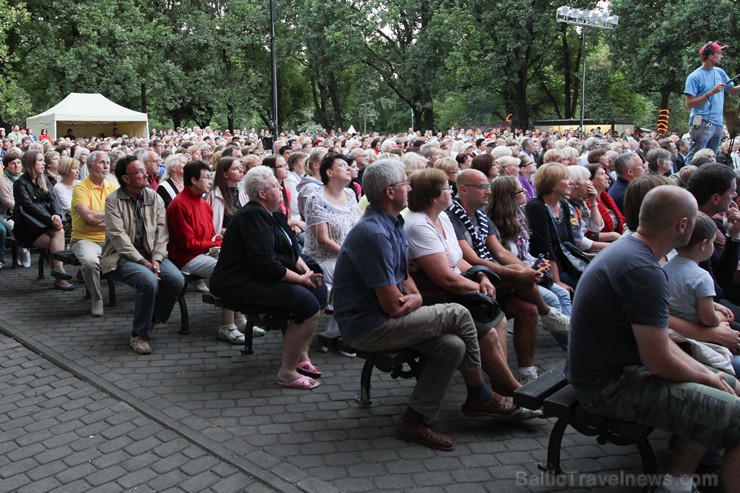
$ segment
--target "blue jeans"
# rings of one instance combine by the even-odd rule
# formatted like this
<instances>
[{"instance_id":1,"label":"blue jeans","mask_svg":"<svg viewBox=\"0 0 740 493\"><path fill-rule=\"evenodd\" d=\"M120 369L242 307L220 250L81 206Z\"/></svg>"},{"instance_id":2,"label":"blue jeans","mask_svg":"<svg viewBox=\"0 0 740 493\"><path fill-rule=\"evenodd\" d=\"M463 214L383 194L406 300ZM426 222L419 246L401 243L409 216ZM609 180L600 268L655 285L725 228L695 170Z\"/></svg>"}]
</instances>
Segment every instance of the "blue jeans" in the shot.
<instances>
[{"instance_id":1,"label":"blue jeans","mask_svg":"<svg viewBox=\"0 0 740 493\"><path fill-rule=\"evenodd\" d=\"M121 257L115 270L110 273L115 281L119 281L130 286L135 289L134 314L132 336L150 339L154 316L160 322L167 322L177 300L185 285L185 280L183 275L171 261L164 259L160 266L160 277L158 281L153 272L144 266Z\"/></svg>"},{"instance_id":2,"label":"blue jeans","mask_svg":"<svg viewBox=\"0 0 740 493\"><path fill-rule=\"evenodd\" d=\"M690 141L688 154L685 160L686 165L690 164L694 154L701 149L707 148L712 149L716 155L720 145L722 137L722 125L717 125L704 121L698 126L691 126L690 131Z\"/></svg>"},{"instance_id":3,"label":"blue jeans","mask_svg":"<svg viewBox=\"0 0 740 493\"><path fill-rule=\"evenodd\" d=\"M570 316L572 309L570 296L567 290L554 283L550 288L545 288L541 286L537 286L546 304L551 307L559 309L564 315ZM567 349L569 338L568 334L558 333L551 333L553 338L563 351L567 351Z\"/></svg>"}]
</instances>

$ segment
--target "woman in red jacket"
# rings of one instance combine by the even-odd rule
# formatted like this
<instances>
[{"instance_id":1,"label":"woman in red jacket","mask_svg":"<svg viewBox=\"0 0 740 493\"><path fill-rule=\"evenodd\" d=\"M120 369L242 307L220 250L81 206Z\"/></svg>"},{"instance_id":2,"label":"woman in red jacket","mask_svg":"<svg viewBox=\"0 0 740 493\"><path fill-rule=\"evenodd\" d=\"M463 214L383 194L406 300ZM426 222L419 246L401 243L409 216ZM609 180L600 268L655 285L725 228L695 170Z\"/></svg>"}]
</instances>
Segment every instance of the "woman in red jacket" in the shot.
<instances>
[{"instance_id":1,"label":"woman in red jacket","mask_svg":"<svg viewBox=\"0 0 740 493\"><path fill-rule=\"evenodd\" d=\"M609 179L603 167L599 164L590 164L586 167L590 171L591 180L598 194L597 199L598 208L604 223L604 227L595 237L590 239L605 242L609 242L614 241L619 238L624 231L624 217L607 191L609 184Z\"/></svg>"}]
</instances>

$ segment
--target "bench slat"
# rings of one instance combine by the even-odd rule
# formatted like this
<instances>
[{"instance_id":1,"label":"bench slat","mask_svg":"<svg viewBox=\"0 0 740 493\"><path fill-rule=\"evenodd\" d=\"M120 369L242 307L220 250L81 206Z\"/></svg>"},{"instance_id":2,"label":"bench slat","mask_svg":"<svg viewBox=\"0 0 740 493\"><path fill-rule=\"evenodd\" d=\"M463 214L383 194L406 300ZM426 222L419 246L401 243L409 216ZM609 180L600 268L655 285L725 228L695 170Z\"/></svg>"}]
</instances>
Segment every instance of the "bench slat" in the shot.
<instances>
[{"instance_id":1,"label":"bench slat","mask_svg":"<svg viewBox=\"0 0 740 493\"><path fill-rule=\"evenodd\" d=\"M542 407L545 399L568 384L567 380L564 374L565 363L561 363L541 375L536 379L517 389L513 394L515 405L529 409L538 409Z\"/></svg>"}]
</instances>

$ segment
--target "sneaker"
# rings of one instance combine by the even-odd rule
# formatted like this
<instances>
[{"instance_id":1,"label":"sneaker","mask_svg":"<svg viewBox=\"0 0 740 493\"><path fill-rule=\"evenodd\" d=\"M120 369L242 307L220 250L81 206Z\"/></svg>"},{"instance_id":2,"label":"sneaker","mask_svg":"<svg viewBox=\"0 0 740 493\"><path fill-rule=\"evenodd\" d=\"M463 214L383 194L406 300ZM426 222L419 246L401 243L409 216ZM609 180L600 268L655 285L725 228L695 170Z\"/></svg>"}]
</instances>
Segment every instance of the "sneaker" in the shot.
<instances>
[{"instance_id":1,"label":"sneaker","mask_svg":"<svg viewBox=\"0 0 740 493\"><path fill-rule=\"evenodd\" d=\"M541 316L542 326L545 331L556 333L568 333L570 328L570 317L564 314L559 310L551 307L548 314Z\"/></svg>"},{"instance_id":2,"label":"sneaker","mask_svg":"<svg viewBox=\"0 0 740 493\"><path fill-rule=\"evenodd\" d=\"M335 348L337 353L341 356L349 358L353 358L356 357L356 353L354 349L344 343L342 338L338 337L336 341L336 346Z\"/></svg>"},{"instance_id":3,"label":"sneaker","mask_svg":"<svg viewBox=\"0 0 740 493\"><path fill-rule=\"evenodd\" d=\"M263 337L266 332L265 328L255 325L252 329L252 337ZM240 333L245 334L246 332L246 319L236 321L236 325L237 329Z\"/></svg>"},{"instance_id":4,"label":"sneaker","mask_svg":"<svg viewBox=\"0 0 740 493\"><path fill-rule=\"evenodd\" d=\"M203 293L208 293L210 292L208 287L203 279L195 279L190 281L190 285L197 291Z\"/></svg>"},{"instance_id":5,"label":"sneaker","mask_svg":"<svg viewBox=\"0 0 740 493\"><path fill-rule=\"evenodd\" d=\"M517 411L507 416L509 418L514 421L523 421L532 419L537 418L544 418L544 412L540 409L534 410L521 407L518 407ZM503 400L513 405L513 397L509 396L502 396Z\"/></svg>"},{"instance_id":6,"label":"sneaker","mask_svg":"<svg viewBox=\"0 0 740 493\"><path fill-rule=\"evenodd\" d=\"M531 367L520 367L518 370L518 381L524 385L538 378L537 368L533 366Z\"/></svg>"},{"instance_id":7,"label":"sneaker","mask_svg":"<svg viewBox=\"0 0 740 493\"><path fill-rule=\"evenodd\" d=\"M245 344L245 339L244 335L239 331L236 326L232 324L227 326L221 326L218 330L217 335L218 339L226 341L232 344Z\"/></svg>"},{"instance_id":8,"label":"sneaker","mask_svg":"<svg viewBox=\"0 0 740 493\"><path fill-rule=\"evenodd\" d=\"M146 340L140 337L136 336L132 336L130 340L130 346L133 351L138 354L143 355L148 355L152 353L151 347Z\"/></svg>"},{"instance_id":9,"label":"sneaker","mask_svg":"<svg viewBox=\"0 0 740 493\"><path fill-rule=\"evenodd\" d=\"M27 248L22 248L20 252L21 254L21 265L25 268L29 268L31 265L31 257L30 250Z\"/></svg>"},{"instance_id":10,"label":"sneaker","mask_svg":"<svg viewBox=\"0 0 740 493\"><path fill-rule=\"evenodd\" d=\"M102 300L99 300L92 303L91 314L94 317L102 317L104 313L104 304Z\"/></svg>"}]
</instances>

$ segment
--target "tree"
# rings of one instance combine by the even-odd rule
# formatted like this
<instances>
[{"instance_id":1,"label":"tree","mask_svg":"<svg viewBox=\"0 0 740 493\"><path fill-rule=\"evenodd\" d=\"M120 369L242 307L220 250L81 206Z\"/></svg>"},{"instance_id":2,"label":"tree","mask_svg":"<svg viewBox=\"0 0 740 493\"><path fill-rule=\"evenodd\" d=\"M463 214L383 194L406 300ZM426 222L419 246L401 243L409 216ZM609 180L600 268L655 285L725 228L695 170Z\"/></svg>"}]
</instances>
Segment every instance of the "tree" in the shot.
<instances>
[{"instance_id":1,"label":"tree","mask_svg":"<svg viewBox=\"0 0 740 493\"><path fill-rule=\"evenodd\" d=\"M608 38L610 48L620 63L630 85L636 91L643 94L657 93L660 97L659 108L670 108L671 95L683 93L685 77L700 64L698 53L700 46L720 33L729 40L740 39L739 17L735 0L724 0L708 3L697 0L670 0L664 1L648 0L613 0L612 12L620 16L619 26Z\"/></svg>"},{"instance_id":2,"label":"tree","mask_svg":"<svg viewBox=\"0 0 740 493\"><path fill-rule=\"evenodd\" d=\"M16 122L30 114L30 102L28 94L19 86L14 72L11 68L16 58L14 51L15 41L12 46L9 42L9 38L13 38L13 31L28 18L27 14L22 5L11 5L5 0L0 0L0 48L0 126L5 127L9 123Z\"/></svg>"}]
</instances>

